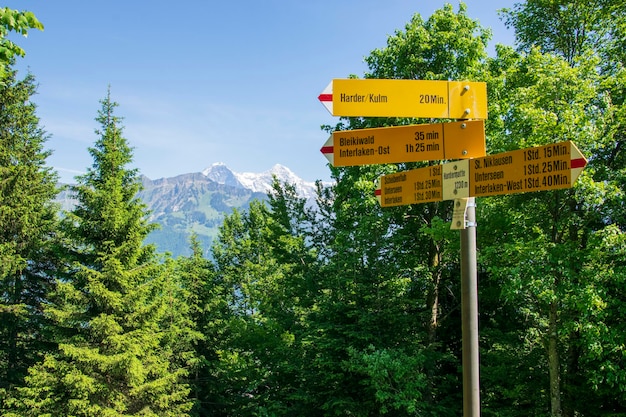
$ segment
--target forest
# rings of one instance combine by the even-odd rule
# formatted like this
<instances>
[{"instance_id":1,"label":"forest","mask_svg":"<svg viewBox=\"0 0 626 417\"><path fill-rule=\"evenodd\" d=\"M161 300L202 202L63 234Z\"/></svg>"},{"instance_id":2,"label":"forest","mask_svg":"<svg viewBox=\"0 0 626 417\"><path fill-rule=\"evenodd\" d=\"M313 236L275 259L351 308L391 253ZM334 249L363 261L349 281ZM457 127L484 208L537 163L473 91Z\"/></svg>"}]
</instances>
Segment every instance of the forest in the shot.
<instances>
[{"instance_id":1,"label":"forest","mask_svg":"<svg viewBox=\"0 0 626 417\"><path fill-rule=\"evenodd\" d=\"M462 416L460 253L458 230L450 230L452 201L381 208L374 194L377 177L442 161L330 168L334 186L318 185L317 205L310 207L290 185L276 181L268 200L228 214L208 253L193 236L189 243L193 255L174 258L143 242L152 229L145 204L135 196L142 185L114 98L105 93L96 116L97 138L89 150L94 162L71 188L78 202L71 211L61 212L55 204L58 176L47 163L46 133L40 124L32 98L37 89L36 74L19 75L14 64L26 51L6 38L9 32L24 33L44 27L32 13L0 8L0 355L0 416ZM486 121L487 152L491 154L567 141L575 143L589 162L572 188L476 199L477 231L481 415L523 417L626 416L626 94L626 0L527 0L499 13L515 37L515 45L497 45L493 57L485 51L492 34L469 15L465 4L447 5L425 18L417 14L365 58L368 71L354 78L481 81L487 84L489 117ZM425 119L344 117L334 126L322 126L323 132L433 122Z\"/></svg>"}]
</instances>

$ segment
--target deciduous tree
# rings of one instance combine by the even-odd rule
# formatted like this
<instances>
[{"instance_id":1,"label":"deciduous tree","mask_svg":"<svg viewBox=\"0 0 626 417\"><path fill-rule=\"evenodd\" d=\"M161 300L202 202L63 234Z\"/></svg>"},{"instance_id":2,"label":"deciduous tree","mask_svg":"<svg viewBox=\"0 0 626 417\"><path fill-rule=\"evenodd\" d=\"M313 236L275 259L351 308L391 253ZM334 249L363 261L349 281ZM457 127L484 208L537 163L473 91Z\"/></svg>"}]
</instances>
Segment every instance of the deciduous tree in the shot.
<instances>
[{"instance_id":1,"label":"deciduous tree","mask_svg":"<svg viewBox=\"0 0 626 417\"><path fill-rule=\"evenodd\" d=\"M499 352L518 352L520 359L529 361L527 375L543 374L551 395L542 404L554 416L593 415L600 391L589 386L583 363L593 346L588 332L597 333L606 323L599 322L605 308L602 288L607 284L601 276L589 277L586 272L592 260L590 242L614 221L621 221L622 210L614 210L622 204L619 178L623 178L622 168L606 172L607 157L615 151L616 125L612 119L616 109L611 98L612 92L604 88L606 80L601 59L605 33L598 22L608 23L597 1L589 8L576 1L552 2L531 1L518 5L512 17L521 47L519 53L499 47L499 60L492 85L499 100L496 124L491 132L493 150L508 150L572 140L590 160L588 166L571 190L530 193L490 199L484 203L484 225L490 232L484 233L481 262L500 283L504 298L524 327L509 327L523 343L513 346L498 345ZM529 387L519 378L517 386L499 392L516 398Z\"/></svg>"},{"instance_id":2,"label":"deciduous tree","mask_svg":"<svg viewBox=\"0 0 626 417\"><path fill-rule=\"evenodd\" d=\"M319 304L318 320L326 326L324 343L328 351L318 356L327 360L322 385L346 387L335 394L327 393L326 406L330 413L362 413L367 416L390 412L396 415L458 415L461 404L459 382L460 344L458 235L449 230L451 203L434 203L381 209L374 196L375 180L383 174L424 166L429 162L391 165L377 165L330 169L337 183L325 198L331 208L321 210L328 214L323 235L326 240L320 249L328 252L320 279L322 287ZM461 2L457 12L448 4L425 20L416 14L406 26L389 37L385 47L373 51L365 59L368 67L365 78L432 80L482 80L487 55L485 49L490 33L469 17L466 6ZM345 130L415 123L433 123L433 120L417 119L346 118L333 129ZM398 360L411 370L412 381L396 381ZM391 377L383 382L379 376L386 371Z\"/></svg>"},{"instance_id":3,"label":"deciduous tree","mask_svg":"<svg viewBox=\"0 0 626 417\"><path fill-rule=\"evenodd\" d=\"M32 12L26 11L19 11L5 7L0 9L0 79L7 75L8 66L14 61L15 56L25 56L25 50L6 37L11 32L16 32L26 37L30 29L36 29L43 30L43 25L35 16Z\"/></svg>"}]
</instances>

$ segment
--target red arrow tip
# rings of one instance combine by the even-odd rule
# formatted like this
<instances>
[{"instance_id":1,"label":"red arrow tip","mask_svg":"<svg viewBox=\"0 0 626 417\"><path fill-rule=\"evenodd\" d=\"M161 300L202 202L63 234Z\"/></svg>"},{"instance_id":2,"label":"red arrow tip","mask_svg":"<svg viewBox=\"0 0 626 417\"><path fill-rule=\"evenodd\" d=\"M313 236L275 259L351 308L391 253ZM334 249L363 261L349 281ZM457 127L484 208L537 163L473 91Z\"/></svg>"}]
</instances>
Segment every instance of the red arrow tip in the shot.
<instances>
[{"instance_id":1,"label":"red arrow tip","mask_svg":"<svg viewBox=\"0 0 626 417\"><path fill-rule=\"evenodd\" d=\"M381 194L381 189L376 189L375 191L375 195L378 196L382 195Z\"/></svg>"},{"instance_id":2,"label":"red arrow tip","mask_svg":"<svg viewBox=\"0 0 626 417\"><path fill-rule=\"evenodd\" d=\"M324 102L332 102L332 94L327 94L323 93L318 96L319 101Z\"/></svg>"},{"instance_id":3,"label":"red arrow tip","mask_svg":"<svg viewBox=\"0 0 626 417\"><path fill-rule=\"evenodd\" d=\"M579 168L584 168L586 165L587 161L583 158L580 158L576 159L572 159L571 162L571 167L572 169Z\"/></svg>"},{"instance_id":4,"label":"red arrow tip","mask_svg":"<svg viewBox=\"0 0 626 417\"><path fill-rule=\"evenodd\" d=\"M319 150L324 154L332 154L333 152L333 146L324 146Z\"/></svg>"}]
</instances>

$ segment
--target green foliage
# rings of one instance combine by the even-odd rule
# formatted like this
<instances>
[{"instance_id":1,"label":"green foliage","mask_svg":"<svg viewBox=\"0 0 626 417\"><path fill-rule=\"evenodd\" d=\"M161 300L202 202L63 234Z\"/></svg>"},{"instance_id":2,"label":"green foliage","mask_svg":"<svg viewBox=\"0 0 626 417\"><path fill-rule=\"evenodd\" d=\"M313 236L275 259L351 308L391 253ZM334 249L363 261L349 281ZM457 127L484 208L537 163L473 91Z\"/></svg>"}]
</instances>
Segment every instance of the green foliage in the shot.
<instances>
[{"instance_id":1,"label":"green foliage","mask_svg":"<svg viewBox=\"0 0 626 417\"><path fill-rule=\"evenodd\" d=\"M613 165L619 129L613 116L618 110L611 99L616 89L606 90L607 80L614 86L618 84L613 75L603 74L603 68L609 68L600 60L606 32L599 22L607 28L608 19L597 2L588 7L576 2L551 2L531 1L516 6L515 13L509 14L509 25L514 23L522 51L518 53L504 47L498 48L498 59L490 63L493 75L491 97L498 97L498 105L489 115L498 119L490 125L488 148L494 152L572 140L590 161L572 190L523 194L485 200L481 205L481 223L489 232L482 235L481 262L487 273L483 282L491 287L481 290L492 298L480 306L487 307L491 326L483 333L490 341L482 376L499 388L486 394L487 408L493 409L492 405L519 404L519 409L508 409L504 415L543 415L549 411L553 415L607 415L621 408L620 398L609 398L607 385L591 386L585 362L591 352L599 352L604 326L613 327L599 318L606 316L609 298L605 290L616 276L598 264L596 235L622 222L622 189L623 168ZM513 364L517 370L515 378L507 378L503 367ZM534 388L527 385L527 379L544 377ZM522 400L529 397L542 400L533 404ZM611 370L617 363L603 365ZM526 44L539 47L523 49ZM504 306L496 307L498 298Z\"/></svg>"},{"instance_id":2,"label":"green foliage","mask_svg":"<svg viewBox=\"0 0 626 417\"><path fill-rule=\"evenodd\" d=\"M607 0L593 0L589 1L573 0L528 0L516 4L513 10L505 9L503 13L506 25L515 29L516 40L521 50L530 50L537 45L544 52L560 56L570 63L590 50L600 50L606 40L611 27L607 23L619 18L619 12L623 7L623 2L615 2ZM616 9L612 17L609 6Z\"/></svg>"},{"instance_id":3,"label":"green foliage","mask_svg":"<svg viewBox=\"0 0 626 417\"><path fill-rule=\"evenodd\" d=\"M588 257L581 272L583 282L590 283L578 291L575 305L582 319L578 322L573 330L579 337L575 340L580 351L579 371L583 376L585 383L575 387L577 396L585 396L578 407L602 410L607 413L626 409L626 377L624 363L625 330L621 318L625 301L624 296L625 274L626 234L615 225L611 225L593 234L590 238ZM591 397L584 394L589 391L595 394Z\"/></svg>"},{"instance_id":4,"label":"green foliage","mask_svg":"<svg viewBox=\"0 0 626 417\"><path fill-rule=\"evenodd\" d=\"M142 185L136 170L126 168L133 158L109 95L98 114L100 138L90 150L95 162L73 190L79 203L62 224L63 251L50 257L55 220L48 202L54 178L44 165L46 155L31 107L22 107L32 90L29 80L0 90L3 101L0 158L2 290L2 336L13 342L16 329L30 339L37 354L26 353L15 367L6 366L7 384L23 385L3 394L7 416L53 415L256 416L456 416L462 414L459 261L458 233L449 229L451 203L445 202L381 209L374 196L374 182L380 175L426 165L422 163L330 168L336 185L319 189L317 208L311 209L290 184L275 183L267 201L254 201L247 211L234 210L224 221L211 248L213 263L204 257L199 238L192 237L189 257L159 259L144 241L151 230L145 206L137 197ZM482 406L484 416L622 416L626 407L624 300L626 278L624 105L626 80L623 61L624 2L581 2L531 0L503 13L518 36L518 49L499 45L496 57L487 59L484 47L491 34L470 18L463 2L456 13L449 4L426 20L417 15L366 58L367 77L421 79L476 79L488 83L490 119L486 122L489 154L572 139L590 161L572 189L494 197L478 201L478 220ZM327 131L426 122L406 119L347 118ZM2 345L2 365L11 365L22 344ZM49 351L38 343L53 329L59 349ZM45 300L45 317L39 304L9 297L20 292ZM193 221L208 220L208 213L197 209ZM56 288L48 285L53 274L58 277Z\"/></svg>"},{"instance_id":5,"label":"green foliage","mask_svg":"<svg viewBox=\"0 0 626 417\"><path fill-rule=\"evenodd\" d=\"M46 301L47 292L53 287L53 274L57 263L54 247L55 243L54 233L58 226L56 214L57 208L52 203L56 193L56 176L45 165L49 152L43 148L46 139L45 132L40 128L34 105L30 100L36 90L34 78L30 75L22 80L16 80L16 74L13 70L0 86L0 191L0 391L5 392L22 383L28 367L50 348L45 319L40 312Z\"/></svg>"},{"instance_id":6,"label":"green foliage","mask_svg":"<svg viewBox=\"0 0 626 417\"><path fill-rule=\"evenodd\" d=\"M310 412L306 407L307 375L303 373L307 326L306 318L315 271L314 257L305 243L305 232L308 216L304 210L304 201L295 197L295 189L289 185L283 188L275 184L276 194L270 198L271 211L264 203L254 202L247 213L235 212L225 219L218 241L214 244L213 251L219 280L227 286L230 316L226 324L229 339L228 350L222 349L218 352L230 390L228 403L234 408L223 410L227 416L239 411L245 415L252 415L256 413L305 415Z\"/></svg>"},{"instance_id":7,"label":"green foliage","mask_svg":"<svg viewBox=\"0 0 626 417\"><path fill-rule=\"evenodd\" d=\"M7 7L0 8L0 78L4 78L7 74L7 68L13 61L15 56L24 56L25 52L22 48L7 38L10 32L15 32L20 34L25 37L27 36L29 29L35 29L44 30L43 25L35 16L32 12L14 10Z\"/></svg>"},{"instance_id":8,"label":"green foliage","mask_svg":"<svg viewBox=\"0 0 626 417\"><path fill-rule=\"evenodd\" d=\"M193 340L191 330L176 313L173 296L177 286L172 283L167 264L159 263L151 247L141 244L152 227L147 224L145 207L135 196L141 184L135 170L125 169L132 159L131 151L121 133L120 121L113 112L116 105L108 94L96 119L101 125L100 138L90 150L94 160L93 165L74 188L78 202L75 209L65 217L64 230L71 240L65 257L70 271L59 283L45 311L59 329L58 351L46 355L44 361L31 368L24 387L18 389L18 397L11 403L21 415L129 415L178 416L188 411L192 404L186 399L190 389L182 381L187 374L185 362L179 357L189 350L184 340Z\"/></svg>"},{"instance_id":9,"label":"green foliage","mask_svg":"<svg viewBox=\"0 0 626 417\"><path fill-rule=\"evenodd\" d=\"M203 255L203 249L197 237L192 235L190 247L192 254L188 257L181 257L174 264L180 285L179 293L175 298L180 303L177 312L186 319L195 336L187 342L193 348L188 360L189 368L188 378L191 389L190 396L194 403L190 415L224 415L226 401L224 393L222 366L219 359L219 352L229 349L227 333L225 326L229 319L225 285L220 281L213 265Z\"/></svg>"},{"instance_id":10,"label":"green foliage","mask_svg":"<svg viewBox=\"0 0 626 417\"><path fill-rule=\"evenodd\" d=\"M424 410L419 410L423 402L422 394L427 385L425 376L422 372L425 358L421 356L416 356L414 352L409 356L397 349L387 349L377 350L371 344L363 353L353 348L349 349L350 358L346 361L347 369L358 374L364 374L368 377L362 381L373 392L373 396L380 405L380 415L390 414L394 415L402 414L411 415L418 415Z\"/></svg>"},{"instance_id":11,"label":"green foliage","mask_svg":"<svg viewBox=\"0 0 626 417\"><path fill-rule=\"evenodd\" d=\"M365 59L370 71L366 74L367 78L433 79L456 80L480 77L480 62L487 58L485 47L491 36L490 30L485 29L467 15L467 6L461 2L456 14L451 4L447 4L437 11L426 21L418 14L414 15L403 31L397 31L394 35L389 37L385 48L372 51Z\"/></svg>"},{"instance_id":12,"label":"green foliage","mask_svg":"<svg viewBox=\"0 0 626 417\"><path fill-rule=\"evenodd\" d=\"M458 241L447 223L451 215L451 205L447 203L407 206L382 210L374 197L374 181L382 174L419 167L425 164L383 165L331 169L337 184L324 195L322 211L326 216L320 232L319 252L325 254L320 282L319 309L312 317L324 331L315 343L320 349L318 356L327 359L318 365L322 370L320 389L327 414L379 415L393 410L398 415L458 415L460 403L458 395L460 352L458 252ZM385 48L375 50L365 59L369 69L365 77L415 79L480 79L484 71L486 55L485 46L490 34L466 15L466 5L460 4L457 14L449 4L437 11L426 21L416 14L404 29L389 37ZM350 359L369 350L396 354L397 345L403 347L402 355L398 354L406 368L416 370L399 393L392 380L380 381L364 364L357 375ZM340 130L425 122L418 120L370 119L350 118L334 128ZM426 358L418 373L415 358ZM321 387L336 387L336 393L323 392ZM405 401L420 399L419 404Z\"/></svg>"}]
</instances>

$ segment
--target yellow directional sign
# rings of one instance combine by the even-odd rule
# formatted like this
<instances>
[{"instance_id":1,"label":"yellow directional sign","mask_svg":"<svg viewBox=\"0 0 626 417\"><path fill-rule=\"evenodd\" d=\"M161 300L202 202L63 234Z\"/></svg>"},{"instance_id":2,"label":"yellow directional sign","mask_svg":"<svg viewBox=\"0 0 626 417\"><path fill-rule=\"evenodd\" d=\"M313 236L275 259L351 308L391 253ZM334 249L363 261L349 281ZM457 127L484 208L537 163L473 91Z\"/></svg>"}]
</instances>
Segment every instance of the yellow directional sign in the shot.
<instances>
[{"instance_id":1,"label":"yellow directional sign","mask_svg":"<svg viewBox=\"0 0 626 417\"><path fill-rule=\"evenodd\" d=\"M421 80L382 79L333 79L318 98L333 116L372 117L412 117L435 118L468 119L487 119L487 100L486 83L482 82L441 81Z\"/></svg>"},{"instance_id":2,"label":"yellow directional sign","mask_svg":"<svg viewBox=\"0 0 626 417\"><path fill-rule=\"evenodd\" d=\"M442 201L442 164L430 166L393 174L382 176L379 180L376 192L377 197L381 206L386 207L431 202Z\"/></svg>"},{"instance_id":3,"label":"yellow directional sign","mask_svg":"<svg viewBox=\"0 0 626 417\"><path fill-rule=\"evenodd\" d=\"M567 141L549 145L524 149L417 169L381 177L376 193L382 207L437 201L449 200L468 197L482 197L506 194L571 188L586 165L587 161L572 141ZM420 194L421 190L430 192Z\"/></svg>"},{"instance_id":4,"label":"yellow directional sign","mask_svg":"<svg viewBox=\"0 0 626 417\"><path fill-rule=\"evenodd\" d=\"M544 146L519 150L476 159L472 161L472 173L471 180L472 188L469 193L474 196L489 196L519 192L538 191L570 188L582 171L587 162L574 143L569 141Z\"/></svg>"},{"instance_id":5,"label":"yellow directional sign","mask_svg":"<svg viewBox=\"0 0 626 417\"><path fill-rule=\"evenodd\" d=\"M321 151L333 166L351 166L377 164L427 161L432 160L473 158L485 155L485 141L484 120L416 125L377 128L334 132L321 149Z\"/></svg>"}]
</instances>

